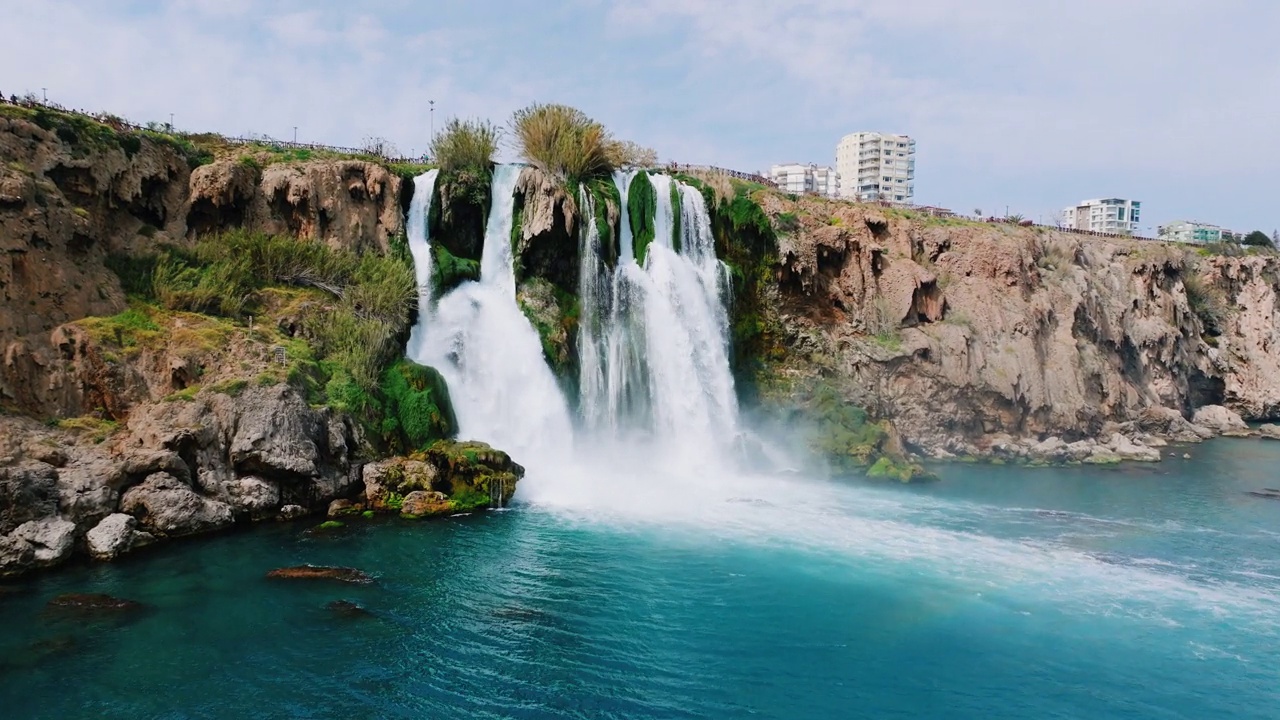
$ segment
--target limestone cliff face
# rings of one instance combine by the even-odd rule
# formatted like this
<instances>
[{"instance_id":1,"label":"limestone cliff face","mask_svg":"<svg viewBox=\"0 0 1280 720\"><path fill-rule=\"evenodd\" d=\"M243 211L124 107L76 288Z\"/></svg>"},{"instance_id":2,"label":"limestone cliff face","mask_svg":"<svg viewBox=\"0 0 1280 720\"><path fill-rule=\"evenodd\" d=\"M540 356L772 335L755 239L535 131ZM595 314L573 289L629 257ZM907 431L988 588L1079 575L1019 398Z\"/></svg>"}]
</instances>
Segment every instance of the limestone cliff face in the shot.
<instances>
[{"instance_id":1,"label":"limestone cliff face","mask_svg":"<svg viewBox=\"0 0 1280 720\"><path fill-rule=\"evenodd\" d=\"M391 239L403 231L400 178L379 165L359 161L329 160L260 168L250 163L223 160L191 170L182 154L169 144L144 138L127 149L117 144L68 139L25 120L0 117L0 404L42 416L74 416L103 409L113 418L124 413L112 409L111 396L127 405L182 389L183 359L147 357L147 364L106 367L86 353L81 330L66 325L86 317L115 315L127 307L118 276L107 267L111 254L139 254L163 244L182 245L203 234L239 228L321 240L332 246L365 251L387 251ZM163 380L171 363L175 381ZM118 385L117 392L99 392L111 384Z\"/></svg>"},{"instance_id":2,"label":"limestone cliff face","mask_svg":"<svg viewBox=\"0 0 1280 720\"><path fill-rule=\"evenodd\" d=\"M1254 257L1234 259L1215 258L1207 263L1209 280L1224 292L1226 305L1230 309L1219 345L1219 353L1225 366L1223 377L1225 402L1249 419L1280 419L1280 257Z\"/></svg>"},{"instance_id":3,"label":"limestone cliff face","mask_svg":"<svg viewBox=\"0 0 1280 720\"><path fill-rule=\"evenodd\" d=\"M764 195L765 209L781 227L775 324L782 330L784 351L771 369L776 392L804 386L804 380L823 377L849 399L895 421L909 444L937 455L982 452L998 436L1085 438L1100 436L1108 424L1141 421L1151 408L1170 408L1189 418L1195 408L1224 402L1252 420L1276 418L1280 376L1275 349L1278 329L1276 257L1198 259L1187 250L1156 243L1105 239L1016 226L927 220L852 204ZM1228 293L1231 309L1218 337L1208 333L1188 296L1188 276L1203 277L1208 291Z\"/></svg>"},{"instance_id":4,"label":"limestone cliff face","mask_svg":"<svg viewBox=\"0 0 1280 720\"><path fill-rule=\"evenodd\" d=\"M403 231L403 216L400 205L401 179L380 165L363 161L335 160L294 165L271 165L264 169L237 161L220 161L197 168L191 176L187 215L187 233L194 236L234 228L320 240L333 247L387 252L391 238Z\"/></svg>"},{"instance_id":5,"label":"limestone cliff face","mask_svg":"<svg viewBox=\"0 0 1280 720\"><path fill-rule=\"evenodd\" d=\"M190 171L184 159L169 146L145 141L132 155L122 148L69 146L55 134L25 121L0 118L0 401L40 410L26 403L40 391L59 356L50 336L59 325L91 315L110 315L125 309L118 279L105 265L108 253L140 245L181 238L187 232L182 211Z\"/></svg>"}]
</instances>

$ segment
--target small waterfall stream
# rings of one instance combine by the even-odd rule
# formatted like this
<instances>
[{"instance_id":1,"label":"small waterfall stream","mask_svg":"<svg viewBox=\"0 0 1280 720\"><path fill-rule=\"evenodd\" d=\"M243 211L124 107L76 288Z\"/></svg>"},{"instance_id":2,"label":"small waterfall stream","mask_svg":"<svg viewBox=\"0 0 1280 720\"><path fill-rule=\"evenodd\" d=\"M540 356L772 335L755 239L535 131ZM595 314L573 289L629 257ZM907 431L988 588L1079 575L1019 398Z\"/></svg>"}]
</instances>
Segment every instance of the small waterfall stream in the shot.
<instances>
[{"instance_id":1,"label":"small waterfall stream","mask_svg":"<svg viewBox=\"0 0 1280 720\"><path fill-rule=\"evenodd\" d=\"M435 367L445 378L459 423L459 437L484 441L507 451L531 468L538 467L542 458L564 457L572 441L572 425L567 404L543 356L539 335L515 302L515 278L510 241L513 221L514 191L522 166L500 165L494 171L492 207L486 229L479 282L466 282L440 298L430 313L422 313L407 353L416 362ZM411 242L429 243L425 232Z\"/></svg>"}]
</instances>

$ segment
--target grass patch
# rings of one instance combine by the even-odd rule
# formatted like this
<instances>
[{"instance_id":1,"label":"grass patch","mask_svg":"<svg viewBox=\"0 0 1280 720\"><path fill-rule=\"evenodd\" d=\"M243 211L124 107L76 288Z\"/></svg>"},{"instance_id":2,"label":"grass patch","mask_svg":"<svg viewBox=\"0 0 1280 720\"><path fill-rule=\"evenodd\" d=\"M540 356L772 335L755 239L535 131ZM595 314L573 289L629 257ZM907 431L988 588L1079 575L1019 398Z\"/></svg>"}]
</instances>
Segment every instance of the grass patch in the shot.
<instances>
[{"instance_id":1,"label":"grass patch","mask_svg":"<svg viewBox=\"0 0 1280 720\"><path fill-rule=\"evenodd\" d=\"M119 428L119 422L91 416L83 416L81 417L60 419L54 422L55 426L61 429L80 433L97 443L103 442Z\"/></svg>"}]
</instances>

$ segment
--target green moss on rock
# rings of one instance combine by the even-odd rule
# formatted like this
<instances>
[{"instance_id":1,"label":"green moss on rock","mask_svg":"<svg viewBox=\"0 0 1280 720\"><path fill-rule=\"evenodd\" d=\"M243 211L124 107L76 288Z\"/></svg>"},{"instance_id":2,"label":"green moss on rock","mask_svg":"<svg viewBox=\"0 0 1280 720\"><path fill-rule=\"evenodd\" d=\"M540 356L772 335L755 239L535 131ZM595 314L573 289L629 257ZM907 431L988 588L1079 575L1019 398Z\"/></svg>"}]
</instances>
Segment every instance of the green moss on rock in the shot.
<instances>
[{"instance_id":1,"label":"green moss on rock","mask_svg":"<svg viewBox=\"0 0 1280 720\"><path fill-rule=\"evenodd\" d=\"M435 369L420 365L408 359L403 359L384 373L381 384L385 405L382 433L389 442L407 451L424 448L436 440L452 437L457 431L457 421L444 379Z\"/></svg>"},{"instance_id":2,"label":"green moss on rock","mask_svg":"<svg viewBox=\"0 0 1280 720\"><path fill-rule=\"evenodd\" d=\"M657 203L656 191L647 173L638 173L629 185L628 213L632 231L634 256L637 263L643 264L648 246L655 238L656 209Z\"/></svg>"}]
</instances>

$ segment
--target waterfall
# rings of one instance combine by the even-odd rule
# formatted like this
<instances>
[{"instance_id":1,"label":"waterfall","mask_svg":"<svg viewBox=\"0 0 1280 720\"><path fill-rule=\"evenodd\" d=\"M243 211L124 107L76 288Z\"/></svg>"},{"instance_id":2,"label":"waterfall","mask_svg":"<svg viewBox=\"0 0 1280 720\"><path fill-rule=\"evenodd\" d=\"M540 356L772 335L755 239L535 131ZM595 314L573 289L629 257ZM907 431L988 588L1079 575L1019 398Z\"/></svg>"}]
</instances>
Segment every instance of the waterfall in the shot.
<instances>
[{"instance_id":1,"label":"waterfall","mask_svg":"<svg viewBox=\"0 0 1280 720\"><path fill-rule=\"evenodd\" d=\"M595 431L616 434L621 429L642 429L669 450L705 454L726 448L737 437L737 402L728 362L727 267L716 259L709 215L701 193L662 174L649 176L656 193L655 235L641 268L625 250L612 272L600 261L598 233L592 212L583 212L580 289L580 405L585 426ZM622 245L630 246L629 222L625 204L621 219ZM681 212L679 251L674 242L675 212ZM613 177L624 197L629 178ZM672 205L673 182L681 207Z\"/></svg>"},{"instance_id":2,"label":"waterfall","mask_svg":"<svg viewBox=\"0 0 1280 720\"><path fill-rule=\"evenodd\" d=\"M431 286L432 260L429 243L428 223L435 186L439 171L434 168L414 178L414 193L410 205L406 227L409 248L414 262L419 299L418 306L419 311L417 321L411 331L409 347L413 347L418 343L427 326L427 320L431 305Z\"/></svg>"},{"instance_id":3,"label":"waterfall","mask_svg":"<svg viewBox=\"0 0 1280 720\"><path fill-rule=\"evenodd\" d=\"M606 262L592 192L578 188L579 409L581 425L594 439L640 442L651 461L689 469L721 465L738 437L738 409L729 365L728 270L716 257L708 207L700 191L659 173L647 176L656 191L655 235L642 264L635 262L627 201L634 171L613 175L622 203L618 232L619 260ZM518 306L512 240L514 192L522 167L504 164L495 169L478 282L465 282L431 304L427 289L408 350L411 359L439 370L449 386L462 438L486 441L511 453L535 475L578 473L565 463L572 450L573 425L565 399L543 355L540 336ZM426 284L431 271L427 221L435 172L423 175L409 213L408 232L420 283Z\"/></svg>"},{"instance_id":4,"label":"waterfall","mask_svg":"<svg viewBox=\"0 0 1280 720\"><path fill-rule=\"evenodd\" d=\"M523 167L503 164L495 169L492 188L492 204L485 233L479 282L466 282L440 298L428 317L419 321L426 328L412 339L407 352L414 361L435 367L445 378L459 423L459 437L484 441L513 454L532 471L569 452L572 428L566 403L554 376L544 360L540 337L515 301L515 277L511 244L515 186ZM429 244L425 233L411 238L411 244Z\"/></svg>"}]
</instances>

